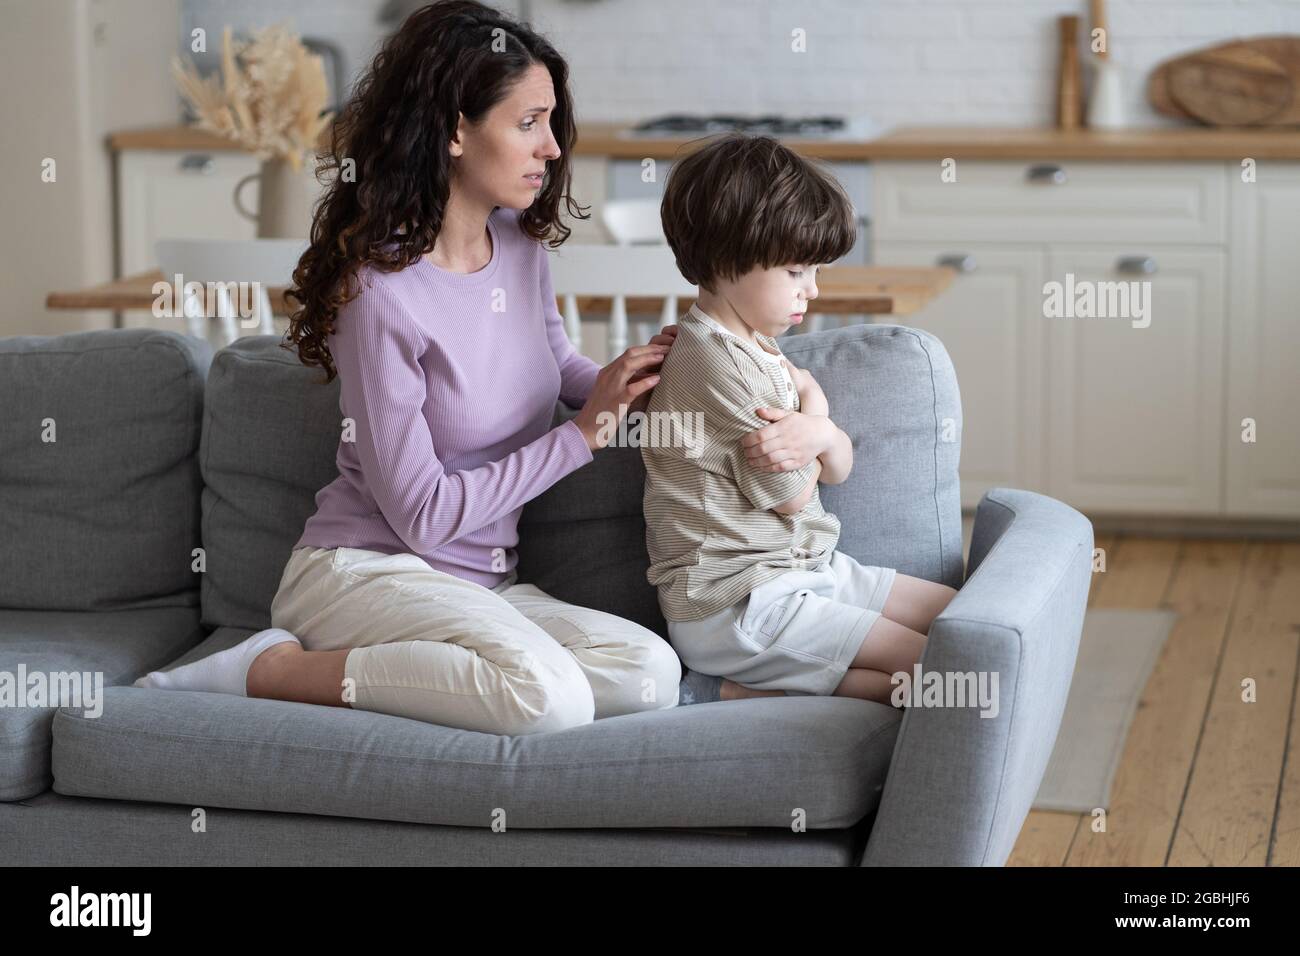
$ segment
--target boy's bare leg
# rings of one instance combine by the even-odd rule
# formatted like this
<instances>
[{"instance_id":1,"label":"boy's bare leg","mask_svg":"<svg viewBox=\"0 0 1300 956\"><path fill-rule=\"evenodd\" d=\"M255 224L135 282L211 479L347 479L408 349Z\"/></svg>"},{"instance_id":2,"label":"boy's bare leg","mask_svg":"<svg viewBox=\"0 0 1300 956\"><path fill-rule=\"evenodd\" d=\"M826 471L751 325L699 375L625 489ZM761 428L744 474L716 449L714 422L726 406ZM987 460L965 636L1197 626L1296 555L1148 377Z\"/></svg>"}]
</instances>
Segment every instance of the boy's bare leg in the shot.
<instances>
[{"instance_id":1,"label":"boy's bare leg","mask_svg":"<svg viewBox=\"0 0 1300 956\"><path fill-rule=\"evenodd\" d=\"M880 615L923 635L927 634L935 617L945 609L958 592L949 586L896 572L895 579Z\"/></svg>"},{"instance_id":2,"label":"boy's bare leg","mask_svg":"<svg viewBox=\"0 0 1300 956\"><path fill-rule=\"evenodd\" d=\"M781 690L757 690L745 686L728 679L724 679L721 686L720 695L722 700L739 699L755 697L785 696L785 692Z\"/></svg>"},{"instance_id":3,"label":"boy's bare leg","mask_svg":"<svg viewBox=\"0 0 1300 956\"><path fill-rule=\"evenodd\" d=\"M890 675L868 668L849 667L840 683L833 692L833 696L842 696L875 701L886 704L892 704L890 697L894 689Z\"/></svg>"},{"instance_id":4,"label":"boy's bare leg","mask_svg":"<svg viewBox=\"0 0 1300 956\"><path fill-rule=\"evenodd\" d=\"M298 643L286 641L271 647L256 657L249 667L247 677L247 696L335 706L351 706L343 697L344 664L350 648L328 651L306 651Z\"/></svg>"},{"instance_id":5,"label":"boy's bare leg","mask_svg":"<svg viewBox=\"0 0 1300 956\"><path fill-rule=\"evenodd\" d=\"M911 675L924 650L927 635L884 616L883 611L870 628L849 668L833 693L838 696L846 696L890 704L894 686L891 675L901 671ZM887 609L899 592L896 585L886 604ZM905 615L916 621L920 619L917 612ZM900 582L904 576L898 575Z\"/></svg>"}]
</instances>

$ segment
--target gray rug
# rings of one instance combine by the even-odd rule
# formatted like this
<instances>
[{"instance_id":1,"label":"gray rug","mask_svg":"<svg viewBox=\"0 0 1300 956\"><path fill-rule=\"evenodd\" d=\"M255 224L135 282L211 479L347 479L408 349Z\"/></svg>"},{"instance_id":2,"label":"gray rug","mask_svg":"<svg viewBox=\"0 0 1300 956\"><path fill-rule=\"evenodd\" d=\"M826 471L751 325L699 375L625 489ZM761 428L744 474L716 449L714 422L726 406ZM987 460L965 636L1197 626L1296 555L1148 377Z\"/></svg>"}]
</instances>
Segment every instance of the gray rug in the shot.
<instances>
[{"instance_id":1,"label":"gray rug","mask_svg":"<svg viewBox=\"0 0 1300 956\"><path fill-rule=\"evenodd\" d=\"M1178 614L1170 610L1089 609L1086 614L1074 675L1059 733L1043 780L1032 805L1033 809L1087 813L1098 807L1108 807L1111 787L1138 700Z\"/></svg>"}]
</instances>

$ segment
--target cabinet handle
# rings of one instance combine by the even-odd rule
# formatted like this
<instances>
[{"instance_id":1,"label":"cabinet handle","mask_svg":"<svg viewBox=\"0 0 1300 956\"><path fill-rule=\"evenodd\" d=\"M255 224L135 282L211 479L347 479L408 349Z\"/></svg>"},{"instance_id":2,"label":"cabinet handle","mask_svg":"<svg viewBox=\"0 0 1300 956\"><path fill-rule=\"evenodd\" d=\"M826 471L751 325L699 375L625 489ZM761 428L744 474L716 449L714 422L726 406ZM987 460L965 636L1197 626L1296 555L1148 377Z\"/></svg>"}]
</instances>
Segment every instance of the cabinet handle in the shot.
<instances>
[{"instance_id":1,"label":"cabinet handle","mask_svg":"<svg viewBox=\"0 0 1300 956\"><path fill-rule=\"evenodd\" d=\"M1032 165L1028 170L1026 176L1029 182L1050 185L1064 185L1067 181L1067 176L1063 167L1053 164Z\"/></svg>"},{"instance_id":2,"label":"cabinet handle","mask_svg":"<svg viewBox=\"0 0 1300 956\"><path fill-rule=\"evenodd\" d=\"M950 267L961 273L972 273L976 271L977 265L975 258L971 254L958 253L942 255L937 258L936 265L943 267Z\"/></svg>"},{"instance_id":3,"label":"cabinet handle","mask_svg":"<svg viewBox=\"0 0 1300 956\"><path fill-rule=\"evenodd\" d=\"M213 157L209 154L189 154L181 158L179 165L182 172L191 173L210 174L215 171L215 163Z\"/></svg>"},{"instance_id":4,"label":"cabinet handle","mask_svg":"<svg viewBox=\"0 0 1300 956\"><path fill-rule=\"evenodd\" d=\"M1154 274L1157 270L1157 264L1153 257L1147 256L1125 256L1118 259L1115 268L1119 273L1128 274Z\"/></svg>"}]
</instances>

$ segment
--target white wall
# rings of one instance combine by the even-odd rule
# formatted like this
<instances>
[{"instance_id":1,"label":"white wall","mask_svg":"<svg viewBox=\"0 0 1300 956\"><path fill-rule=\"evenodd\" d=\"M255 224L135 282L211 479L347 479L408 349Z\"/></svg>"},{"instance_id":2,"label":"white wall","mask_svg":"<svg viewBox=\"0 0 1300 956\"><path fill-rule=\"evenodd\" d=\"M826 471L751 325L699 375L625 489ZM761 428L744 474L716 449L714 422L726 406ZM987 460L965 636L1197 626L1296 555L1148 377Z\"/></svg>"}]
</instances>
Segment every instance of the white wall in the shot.
<instances>
[{"instance_id":1,"label":"white wall","mask_svg":"<svg viewBox=\"0 0 1300 956\"><path fill-rule=\"evenodd\" d=\"M1086 0L800 0L793 2L738 0L598 0L591 2L532 0L536 22L568 57L582 117L589 119L620 119L674 110L852 114L865 112L881 124L983 124L1036 125L1052 122L1057 43L1056 15L1083 14L1086 29ZM1143 84L1152 67L1168 56L1240 35L1300 31L1300 1L1282 0L1110 0L1111 54L1127 69L1130 112L1142 126L1165 121L1146 106ZM807 53L791 53L791 30L806 30Z\"/></svg>"},{"instance_id":2,"label":"white wall","mask_svg":"<svg viewBox=\"0 0 1300 956\"><path fill-rule=\"evenodd\" d=\"M0 204L4 224L0 237L0 335L52 334L110 325L110 312L47 311L43 303L49 291L75 289L113 279L112 163L105 139L111 131L174 121L177 97L163 81L177 28L177 0L19 0L0 7L0 124L5 140L0 155ZM55 182L42 182L42 161L55 160Z\"/></svg>"},{"instance_id":3,"label":"white wall","mask_svg":"<svg viewBox=\"0 0 1300 956\"><path fill-rule=\"evenodd\" d=\"M517 15L523 10L569 60L580 120L634 120L672 111L868 115L881 124L980 124L1035 125L1051 122L1057 50L1056 15L1071 13L1087 16L1087 0L499 0L494 4ZM1130 113L1142 126L1167 122L1145 104L1144 81L1153 66L1166 57L1237 36L1300 31L1300 0L1109 0L1112 55L1127 69ZM385 30L375 21L383 0L183 0L186 22L260 25L291 16L301 32L332 37L345 49L347 74L355 76ZM790 51L792 29L806 30L807 53Z\"/></svg>"}]
</instances>

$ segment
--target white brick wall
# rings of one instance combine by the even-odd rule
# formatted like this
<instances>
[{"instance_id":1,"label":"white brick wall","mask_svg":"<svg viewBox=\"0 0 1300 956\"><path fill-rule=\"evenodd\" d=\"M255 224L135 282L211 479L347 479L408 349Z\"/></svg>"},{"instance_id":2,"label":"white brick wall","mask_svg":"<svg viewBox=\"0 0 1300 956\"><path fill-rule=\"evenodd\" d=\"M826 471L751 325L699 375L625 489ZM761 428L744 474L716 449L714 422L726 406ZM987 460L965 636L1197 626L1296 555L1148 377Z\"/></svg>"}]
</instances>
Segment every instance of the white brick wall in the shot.
<instances>
[{"instance_id":1,"label":"white brick wall","mask_svg":"<svg viewBox=\"0 0 1300 956\"><path fill-rule=\"evenodd\" d=\"M900 124L985 124L1038 125L1051 122L1056 61L1056 15L1074 12L1086 16L1086 0L605 0L495 0L497 5L518 15L522 9L569 60L580 120L629 120L673 111L866 115L885 126ZM1145 79L1153 66L1168 56L1234 37L1300 31L1300 0L1110 0L1111 50L1125 71L1129 114L1136 126L1172 122L1152 112L1145 100ZM292 17L298 30L336 40L345 51L347 75L355 76L384 33L375 18L383 0L183 0L183 30L202 23L217 37L223 22L242 28ZM806 30L807 53L791 52L791 30Z\"/></svg>"},{"instance_id":2,"label":"white brick wall","mask_svg":"<svg viewBox=\"0 0 1300 956\"><path fill-rule=\"evenodd\" d=\"M985 124L1038 125L1052 122L1057 51L1056 16L1067 13L1086 15L1086 0L791 0L530 0L534 21L569 59L581 119L618 120L677 110L867 115L881 124ZM1128 112L1137 126L1173 122L1154 113L1145 101L1145 81L1153 65L1169 56L1234 37L1300 31L1300 3L1295 0L1110 0L1111 54L1125 69ZM806 30L807 53L790 52L791 29Z\"/></svg>"}]
</instances>

